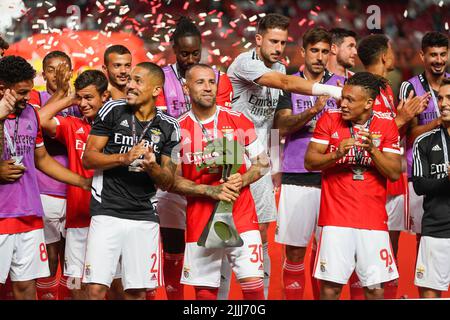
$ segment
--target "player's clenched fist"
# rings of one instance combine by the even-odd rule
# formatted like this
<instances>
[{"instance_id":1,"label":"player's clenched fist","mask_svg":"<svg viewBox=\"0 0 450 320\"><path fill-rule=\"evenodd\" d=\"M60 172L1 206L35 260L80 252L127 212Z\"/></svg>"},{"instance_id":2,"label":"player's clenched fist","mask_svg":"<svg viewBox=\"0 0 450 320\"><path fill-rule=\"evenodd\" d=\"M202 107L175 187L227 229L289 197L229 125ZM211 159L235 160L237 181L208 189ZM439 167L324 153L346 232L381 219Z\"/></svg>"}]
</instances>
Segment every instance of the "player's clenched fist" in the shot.
<instances>
[{"instance_id":1,"label":"player's clenched fist","mask_svg":"<svg viewBox=\"0 0 450 320\"><path fill-rule=\"evenodd\" d=\"M129 165L135 160L142 156L146 152L147 148L145 147L144 146L145 141L141 141L140 143L132 147L132 149L126 153L123 159L124 159L124 165Z\"/></svg>"}]
</instances>

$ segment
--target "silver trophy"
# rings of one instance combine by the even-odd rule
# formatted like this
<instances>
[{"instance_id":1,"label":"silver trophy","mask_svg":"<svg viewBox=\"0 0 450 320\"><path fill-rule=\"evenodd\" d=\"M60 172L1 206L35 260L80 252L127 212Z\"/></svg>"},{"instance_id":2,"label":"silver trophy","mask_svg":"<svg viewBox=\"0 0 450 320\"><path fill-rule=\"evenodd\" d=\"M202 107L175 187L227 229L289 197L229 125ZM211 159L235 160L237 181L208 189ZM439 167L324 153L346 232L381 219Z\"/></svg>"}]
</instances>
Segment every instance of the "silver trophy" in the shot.
<instances>
[{"instance_id":1,"label":"silver trophy","mask_svg":"<svg viewBox=\"0 0 450 320\"><path fill-rule=\"evenodd\" d=\"M234 222L232 213L233 207L233 203L222 201L218 201L197 243L200 246L210 248L239 247L243 245L243 241L237 230ZM206 154L208 147L211 154L215 152L221 156L214 158L214 164L222 167L222 179L225 180L232 174L236 173L239 169L241 165L243 148L237 141L230 141L224 138L212 141L209 146L205 148Z\"/></svg>"}]
</instances>

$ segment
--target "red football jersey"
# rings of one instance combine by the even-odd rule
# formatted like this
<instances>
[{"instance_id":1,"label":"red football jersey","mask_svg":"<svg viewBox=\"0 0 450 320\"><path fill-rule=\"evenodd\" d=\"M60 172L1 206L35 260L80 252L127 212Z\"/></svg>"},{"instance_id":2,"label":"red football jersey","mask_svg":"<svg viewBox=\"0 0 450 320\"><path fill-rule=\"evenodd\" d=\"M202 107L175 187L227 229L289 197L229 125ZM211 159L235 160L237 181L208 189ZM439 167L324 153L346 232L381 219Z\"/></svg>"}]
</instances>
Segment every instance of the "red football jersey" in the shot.
<instances>
[{"instance_id":1,"label":"red football jersey","mask_svg":"<svg viewBox=\"0 0 450 320\"><path fill-rule=\"evenodd\" d=\"M380 91L380 95L378 95L374 103L373 110L375 111L387 113L391 114L394 118L397 114L396 107L394 101L394 95L391 87L388 84L385 90L381 89ZM388 194L393 196L405 194L407 193L407 181L406 172L402 173L405 177L401 178L395 182L387 181L387 188Z\"/></svg>"},{"instance_id":2,"label":"red football jersey","mask_svg":"<svg viewBox=\"0 0 450 320\"><path fill-rule=\"evenodd\" d=\"M385 208L386 200L386 179L375 167L369 154L364 150L362 165L367 169L364 174L364 180L353 181L352 166L356 164L353 147L345 157L337 161L336 165L322 171L322 187L320 211L318 225L323 226L333 226L350 227L360 229L387 230L387 213ZM318 122L311 141L328 145L327 152L331 153L338 149L340 142L344 139L352 137L348 123L342 119L341 110L328 110ZM400 154L398 129L392 117L385 113L374 112L369 129L379 150ZM358 127L354 127L355 135L359 131Z\"/></svg>"},{"instance_id":3,"label":"red football jersey","mask_svg":"<svg viewBox=\"0 0 450 320\"><path fill-rule=\"evenodd\" d=\"M91 129L91 125L86 120L71 116L66 117L60 116L56 116L57 126L55 138L66 146L68 155L69 163L68 168L72 171L87 178L93 177L94 171L85 169L82 164L82 158L89 133ZM91 193L75 186L67 185L66 228L80 228L89 227L90 221L90 205Z\"/></svg>"},{"instance_id":4,"label":"red football jersey","mask_svg":"<svg viewBox=\"0 0 450 320\"><path fill-rule=\"evenodd\" d=\"M178 119L182 131L181 150L180 154L182 163L182 176L199 184L218 185L221 178L221 168L205 168L199 171L198 166L204 164L207 159L211 159L212 155L203 152L207 142L199 123L195 119L194 115L191 110ZM225 136L230 140L232 139L242 144L250 154L254 154L258 147L258 142L253 123L241 113L222 107L218 107L218 114L210 119L201 122L210 137L221 138ZM216 201L206 197L187 197L187 210L186 214L187 224L187 242L197 242L210 217L215 205ZM258 230L258 222L254 202L248 186L241 189L240 195L233 205L233 218L238 232L240 233L252 230ZM242 157L242 164L238 172L242 174L246 172L245 161ZM218 124L214 131L215 123Z\"/></svg>"}]
</instances>

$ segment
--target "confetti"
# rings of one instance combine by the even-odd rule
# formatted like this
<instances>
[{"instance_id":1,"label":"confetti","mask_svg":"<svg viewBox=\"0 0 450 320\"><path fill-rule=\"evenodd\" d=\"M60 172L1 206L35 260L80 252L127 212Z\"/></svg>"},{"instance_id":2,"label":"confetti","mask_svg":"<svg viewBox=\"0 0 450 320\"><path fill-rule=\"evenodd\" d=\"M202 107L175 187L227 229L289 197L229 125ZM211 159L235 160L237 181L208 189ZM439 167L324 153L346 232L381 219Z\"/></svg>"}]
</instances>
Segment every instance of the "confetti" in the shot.
<instances>
[{"instance_id":1,"label":"confetti","mask_svg":"<svg viewBox=\"0 0 450 320\"><path fill-rule=\"evenodd\" d=\"M51 13L55 11L56 11L56 7L52 7L48 9L48 12Z\"/></svg>"},{"instance_id":2,"label":"confetti","mask_svg":"<svg viewBox=\"0 0 450 320\"><path fill-rule=\"evenodd\" d=\"M81 53L73 52L72 55L74 57L82 58L86 58L86 54L85 53Z\"/></svg>"},{"instance_id":3,"label":"confetti","mask_svg":"<svg viewBox=\"0 0 450 320\"><path fill-rule=\"evenodd\" d=\"M203 31L202 36L207 36L212 34L212 31L210 30L208 30L204 32Z\"/></svg>"},{"instance_id":4,"label":"confetti","mask_svg":"<svg viewBox=\"0 0 450 320\"><path fill-rule=\"evenodd\" d=\"M220 61L222 64L226 62L229 58L228 56L225 56L221 58Z\"/></svg>"},{"instance_id":5,"label":"confetti","mask_svg":"<svg viewBox=\"0 0 450 320\"><path fill-rule=\"evenodd\" d=\"M438 5L440 7L442 7L444 3L445 2L441 0ZM448 23L447 22L447 24L448 24ZM447 30L448 30L448 29L447 28Z\"/></svg>"},{"instance_id":6,"label":"confetti","mask_svg":"<svg viewBox=\"0 0 450 320\"><path fill-rule=\"evenodd\" d=\"M146 55L150 60L153 60L154 57L153 54L152 54L149 52L147 52Z\"/></svg>"},{"instance_id":7,"label":"confetti","mask_svg":"<svg viewBox=\"0 0 450 320\"><path fill-rule=\"evenodd\" d=\"M253 21L257 20L258 16L256 15L254 15L248 19L249 22L253 22Z\"/></svg>"},{"instance_id":8,"label":"confetti","mask_svg":"<svg viewBox=\"0 0 450 320\"><path fill-rule=\"evenodd\" d=\"M408 16L408 10L405 10L403 14L404 18L407 18Z\"/></svg>"},{"instance_id":9,"label":"confetti","mask_svg":"<svg viewBox=\"0 0 450 320\"><path fill-rule=\"evenodd\" d=\"M307 20L308 19L304 18L303 19L299 21L298 25L301 26L303 26L306 22Z\"/></svg>"},{"instance_id":10,"label":"confetti","mask_svg":"<svg viewBox=\"0 0 450 320\"><path fill-rule=\"evenodd\" d=\"M186 1L183 6L183 10L187 10L189 6L189 2L187 1Z\"/></svg>"},{"instance_id":11,"label":"confetti","mask_svg":"<svg viewBox=\"0 0 450 320\"><path fill-rule=\"evenodd\" d=\"M445 24L445 30L449 31L447 30L449 30L449 25L447 21Z\"/></svg>"},{"instance_id":12,"label":"confetti","mask_svg":"<svg viewBox=\"0 0 450 320\"><path fill-rule=\"evenodd\" d=\"M318 16L317 12L316 12L312 10L310 10L311 15L316 16Z\"/></svg>"}]
</instances>

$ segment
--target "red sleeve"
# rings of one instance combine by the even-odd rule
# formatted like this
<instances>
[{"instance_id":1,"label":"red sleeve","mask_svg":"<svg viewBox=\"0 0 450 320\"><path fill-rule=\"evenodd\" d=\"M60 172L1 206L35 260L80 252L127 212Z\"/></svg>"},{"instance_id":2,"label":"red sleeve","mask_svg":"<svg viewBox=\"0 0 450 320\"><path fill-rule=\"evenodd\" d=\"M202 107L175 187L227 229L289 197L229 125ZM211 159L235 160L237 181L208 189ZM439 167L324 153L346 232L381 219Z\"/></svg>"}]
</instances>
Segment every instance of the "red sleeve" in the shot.
<instances>
[{"instance_id":1,"label":"red sleeve","mask_svg":"<svg viewBox=\"0 0 450 320\"><path fill-rule=\"evenodd\" d=\"M329 112L325 112L321 118L318 121L315 128L311 141L314 142L321 144L325 144L328 145L330 141L331 135L331 126L333 121L332 116Z\"/></svg>"},{"instance_id":2,"label":"red sleeve","mask_svg":"<svg viewBox=\"0 0 450 320\"><path fill-rule=\"evenodd\" d=\"M229 108L231 108L231 102L233 95L233 88L230 80L228 76L224 73L220 72L220 76L219 81L217 94L216 101L217 105Z\"/></svg>"},{"instance_id":3,"label":"red sleeve","mask_svg":"<svg viewBox=\"0 0 450 320\"><path fill-rule=\"evenodd\" d=\"M156 100L155 105L157 107L164 110L165 111L167 110L167 106L165 98L164 92L162 89Z\"/></svg>"},{"instance_id":4,"label":"red sleeve","mask_svg":"<svg viewBox=\"0 0 450 320\"><path fill-rule=\"evenodd\" d=\"M35 113L37 120L37 125L38 129L36 139L36 143L35 141L36 148L41 147L44 145L43 135L42 130L40 123L40 120L38 112L35 107L32 107Z\"/></svg>"},{"instance_id":5,"label":"red sleeve","mask_svg":"<svg viewBox=\"0 0 450 320\"><path fill-rule=\"evenodd\" d=\"M58 123L57 127L56 128L56 133L54 138L60 142L64 144L66 144L66 140L67 132L70 126L70 121L67 119L70 117L66 117L57 115L55 118Z\"/></svg>"},{"instance_id":6,"label":"red sleeve","mask_svg":"<svg viewBox=\"0 0 450 320\"><path fill-rule=\"evenodd\" d=\"M32 91L30 93L30 99L28 101L29 104L36 105L41 107L40 95L38 91L34 89L32 89Z\"/></svg>"},{"instance_id":7,"label":"red sleeve","mask_svg":"<svg viewBox=\"0 0 450 320\"><path fill-rule=\"evenodd\" d=\"M384 138L380 146L380 150L384 152L389 152L399 154L401 154L400 149L400 139L398 129L394 119L390 120L385 120L386 125L384 126L385 130L383 131L384 135Z\"/></svg>"}]
</instances>

